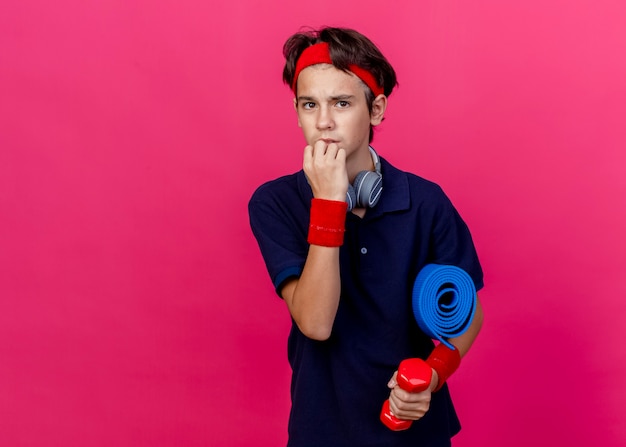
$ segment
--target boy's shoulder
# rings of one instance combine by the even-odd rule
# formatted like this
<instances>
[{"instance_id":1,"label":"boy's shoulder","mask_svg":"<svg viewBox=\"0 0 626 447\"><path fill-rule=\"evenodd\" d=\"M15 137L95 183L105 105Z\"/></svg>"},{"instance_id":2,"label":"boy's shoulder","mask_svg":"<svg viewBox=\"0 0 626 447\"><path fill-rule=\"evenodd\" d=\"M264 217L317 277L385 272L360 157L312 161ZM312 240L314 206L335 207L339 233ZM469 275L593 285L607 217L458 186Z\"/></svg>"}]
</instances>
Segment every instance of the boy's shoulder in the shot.
<instances>
[{"instance_id":1,"label":"boy's shoulder","mask_svg":"<svg viewBox=\"0 0 626 447\"><path fill-rule=\"evenodd\" d=\"M273 179L267 180L257 187L254 193L253 192L253 197L258 194L262 194L271 193L278 190L282 190L286 188L297 188L298 182L298 176L304 173L302 170L297 172L283 175Z\"/></svg>"},{"instance_id":2,"label":"boy's shoulder","mask_svg":"<svg viewBox=\"0 0 626 447\"><path fill-rule=\"evenodd\" d=\"M306 184L306 179L303 170L293 173L284 175L271 180L266 181L256 188L251 197L250 202L251 205L255 203L278 204L278 203L287 204L292 203L296 201L300 202L305 191L302 183Z\"/></svg>"},{"instance_id":3,"label":"boy's shoulder","mask_svg":"<svg viewBox=\"0 0 626 447\"><path fill-rule=\"evenodd\" d=\"M400 169L396 167L383 158L381 156L383 167L383 186L385 177L390 177L392 185L400 185L405 184L411 193L412 194L419 193L417 194L439 195L444 194L441 186L433 181L419 175L413 172Z\"/></svg>"}]
</instances>

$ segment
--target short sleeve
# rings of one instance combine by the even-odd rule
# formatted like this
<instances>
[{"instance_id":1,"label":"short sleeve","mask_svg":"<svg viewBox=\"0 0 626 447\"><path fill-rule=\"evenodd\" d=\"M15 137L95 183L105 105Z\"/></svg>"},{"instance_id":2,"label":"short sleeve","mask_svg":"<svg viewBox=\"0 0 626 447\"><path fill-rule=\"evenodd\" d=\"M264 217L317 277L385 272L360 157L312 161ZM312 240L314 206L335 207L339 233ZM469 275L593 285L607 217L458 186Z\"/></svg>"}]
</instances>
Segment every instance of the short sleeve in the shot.
<instances>
[{"instance_id":1,"label":"short sleeve","mask_svg":"<svg viewBox=\"0 0 626 447\"><path fill-rule=\"evenodd\" d=\"M436 210L434 218L434 224L431 251L434 263L458 266L467 272L473 280L477 291L484 287L483 273L471 234L468 227L448 197L441 191L442 197Z\"/></svg>"},{"instance_id":2,"label":"short sleeve","mask_svg":"<svg viewBox=\"0 0 626 447\"><path fill-rule=\"evenodd\" d=\"M298 193L297 182L295 178L285 177L261 186L253 195L248 205L250 223L252 231L256 239L269 274L276 291L280 295L280 291L286 280L295 277L299 277L304 267L308 250L308 244L306 240L309 208L303 199Z\"/></svg>"}]
</instances>

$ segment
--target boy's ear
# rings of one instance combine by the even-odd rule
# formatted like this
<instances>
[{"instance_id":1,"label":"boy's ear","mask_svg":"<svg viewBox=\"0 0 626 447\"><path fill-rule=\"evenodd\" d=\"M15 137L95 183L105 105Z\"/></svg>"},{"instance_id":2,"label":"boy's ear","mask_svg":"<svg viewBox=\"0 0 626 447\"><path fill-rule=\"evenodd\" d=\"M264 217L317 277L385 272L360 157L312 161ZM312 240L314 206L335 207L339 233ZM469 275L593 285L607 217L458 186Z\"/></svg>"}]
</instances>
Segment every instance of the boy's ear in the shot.
<instances>
[{"instance_id":1,"label":"boy's ear","mask_svg":"<svg viewBox=\"0 0 626 447\"><path fill-rule=\"evenodd\" d=\"M379 94L374 100L372 104L372 108L370 118L370 122L372 126L376 126L380 124L383 120L387 105L387 97L383 94Z\"/></svg>"},{"instance_id":2,"label":"boy's ear","mask_svg":"<svg viewBox=\"0 0 626 447\"><path fill-rule=\"evenodd\" d=\"M297 114L298 109L297 108L298 103L297 98L294 98L293 100L294 108ZM298 117L298 121L297 119L298 125L298 127L302 127L301 124L299 117L299 114Z\"/></svg>"}]
</instances>

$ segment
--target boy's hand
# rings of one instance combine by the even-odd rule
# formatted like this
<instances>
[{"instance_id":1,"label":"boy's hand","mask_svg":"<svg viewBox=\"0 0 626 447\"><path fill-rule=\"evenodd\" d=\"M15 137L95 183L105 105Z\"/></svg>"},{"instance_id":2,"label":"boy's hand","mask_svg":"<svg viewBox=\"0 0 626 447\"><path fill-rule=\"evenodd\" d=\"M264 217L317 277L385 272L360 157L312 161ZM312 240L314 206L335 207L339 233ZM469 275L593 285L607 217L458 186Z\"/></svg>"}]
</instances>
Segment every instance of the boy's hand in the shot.
<instances>
[{"instance_id":1,"label":"boy's hand","mask_svg":"<svg viewBox=\"0 0 626 447\"><path fill-rule=\"evenodd\" d=\"M317 140L313 146L309 145L305 146L304 155L303 168L313 192L315 198L340 201L345 201L349 182L346 167L346 152L335 143L328 144L322 140Z\"/></svg>"},{"instance_id":2,"label":"boy's hand","mask_svg":"<svg viewBox=\"0 0 626 447\"><path fill-rule=\"evenodd\" d=\"M389 401L390 410L396 418L404 420L418 420L422 418L430 408L432 390L436 388L438 381L438 374L433 370L433 376L431 380L431 384L429 388L421 392L413 393L408 392L399 387L396 380L397 374L397 370L388 383L388 386L391 390Z\"/></svg>"}]
</instances>

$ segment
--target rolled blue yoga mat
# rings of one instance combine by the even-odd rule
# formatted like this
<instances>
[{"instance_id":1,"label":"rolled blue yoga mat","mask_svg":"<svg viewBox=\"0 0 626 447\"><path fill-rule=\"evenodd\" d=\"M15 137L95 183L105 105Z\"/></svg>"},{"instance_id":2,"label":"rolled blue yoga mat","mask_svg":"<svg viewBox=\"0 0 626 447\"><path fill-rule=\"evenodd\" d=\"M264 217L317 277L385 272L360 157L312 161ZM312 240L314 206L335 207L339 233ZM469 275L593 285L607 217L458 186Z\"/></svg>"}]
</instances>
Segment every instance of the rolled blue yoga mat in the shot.
<instances>
[{"instance_id":1,"label":"rolled blue yoga mat","mask_svg":"<svg viewBox=\"0 0 626 447\"><path fill-rule=\"evenodd\" d=\"M418 274L414 284L412 299L413 311L416 321L423 332L433 339L437 339L451 349L455 348L446 340L462 335L470 325L476 309L476 291L475 286L469 274L459 267L447 265L428 264Z\"/></svg>"}]
</instances>

